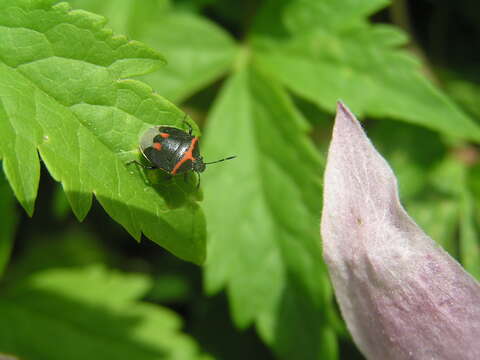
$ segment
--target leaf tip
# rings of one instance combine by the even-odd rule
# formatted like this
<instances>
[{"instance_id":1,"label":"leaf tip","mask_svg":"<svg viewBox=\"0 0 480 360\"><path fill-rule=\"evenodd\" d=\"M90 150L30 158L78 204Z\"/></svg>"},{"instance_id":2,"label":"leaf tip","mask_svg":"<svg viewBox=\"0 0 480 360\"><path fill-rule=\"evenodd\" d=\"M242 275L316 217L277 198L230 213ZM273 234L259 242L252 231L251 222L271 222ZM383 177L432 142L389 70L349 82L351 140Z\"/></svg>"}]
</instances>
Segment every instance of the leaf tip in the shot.
<instances>
[{"instance_id":1,"label":"leaf tip","mask_svg":"<svg viewBox=\"0 0 480 360\"><path fill-rule=\"evenodd\" d=\"M28 217L32 218L34 214L34 201L29 201L25 202L21 202L22 207L23 207L26 212L28 216Z\"/></svg>"}]
</instances>

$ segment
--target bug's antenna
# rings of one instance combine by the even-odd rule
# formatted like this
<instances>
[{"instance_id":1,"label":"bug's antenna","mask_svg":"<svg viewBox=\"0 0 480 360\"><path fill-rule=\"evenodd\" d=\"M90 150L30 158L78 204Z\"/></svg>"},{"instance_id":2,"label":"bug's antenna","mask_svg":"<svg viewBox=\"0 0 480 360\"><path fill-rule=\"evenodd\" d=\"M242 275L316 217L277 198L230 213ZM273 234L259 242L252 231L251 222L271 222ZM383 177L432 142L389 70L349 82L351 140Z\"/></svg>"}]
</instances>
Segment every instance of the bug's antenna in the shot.
<instances>
[{"instance_id":1,"label":"bug's antenna","mask_svg":"<svg viewBox=\"0 0 480 360\"><path fill-rule=\"evenodd\" d=\"M205 165L221 162L232 159L236 158L236 156L232 156L218 160L210 162L205 163Z\"/></svg>"}]
</instances>

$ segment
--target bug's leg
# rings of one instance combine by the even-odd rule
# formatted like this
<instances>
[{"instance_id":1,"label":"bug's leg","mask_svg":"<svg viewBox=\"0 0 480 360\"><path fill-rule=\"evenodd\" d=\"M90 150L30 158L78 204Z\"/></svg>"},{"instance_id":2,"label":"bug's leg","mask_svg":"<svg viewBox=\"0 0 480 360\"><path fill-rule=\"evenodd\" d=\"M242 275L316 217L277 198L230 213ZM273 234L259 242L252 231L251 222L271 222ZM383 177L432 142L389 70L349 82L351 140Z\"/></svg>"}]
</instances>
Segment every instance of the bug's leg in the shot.
<instances>
[{"instance_id":1,"label":"bug's leg","mask_svg":"<svg viewBox=\"0 0 480 360\"><path fill-rule=\"evenodd\" d=\"M158 168L155 166L151 166L145 165L136 160L133 160L128 162L124 165L129 165L133 163L134 163L146 169L154 169Z\"/></svg>"},{"instance_id":2,"label":"bug's leg","mask_svg":"<svg viewBox=\"0 0 480 360\"><path fill-rule=\"evenodd\" d=\"M186 121L187 117L187 114L185 114L185 116L183 120L183 123L187 125L188 129L188 134L191 135L192 135L193 131L193 129L191 125Z\"/></svg>"}]
</instances>

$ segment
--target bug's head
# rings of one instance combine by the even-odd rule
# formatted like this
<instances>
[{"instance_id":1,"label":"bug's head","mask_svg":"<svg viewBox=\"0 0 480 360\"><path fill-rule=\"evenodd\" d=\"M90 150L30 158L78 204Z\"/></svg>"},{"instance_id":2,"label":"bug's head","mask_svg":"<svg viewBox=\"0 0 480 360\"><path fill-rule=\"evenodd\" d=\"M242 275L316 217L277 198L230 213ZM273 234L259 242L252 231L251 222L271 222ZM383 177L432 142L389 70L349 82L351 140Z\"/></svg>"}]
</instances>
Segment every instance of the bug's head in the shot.
<instances>
[{"instance_id":1,"label":"bug's head","mask_svg":"<svg viewBox=\"0 0 480 360\"><path fill-rule=\"evenodd\" d=\"M204 162L202 157L198 157L193 163L192 166L192 170L198 173L205 171L206 165Z\"/></svg>"},{"instance_id":2,"label":"bug's head","mask_svg":"<svg viewBox=\"0 0 480 360\"><path fill-rule=\"evenodd\" d=\"M226 160L230 160L235 158L237 156L231 156L229 157L214 161L205 163L202 157L198 157L193 163L192 168L192 170L198 173L205 171L206 165L212 164L215 163L222 162Z\"/></svg>"}]
</instances>

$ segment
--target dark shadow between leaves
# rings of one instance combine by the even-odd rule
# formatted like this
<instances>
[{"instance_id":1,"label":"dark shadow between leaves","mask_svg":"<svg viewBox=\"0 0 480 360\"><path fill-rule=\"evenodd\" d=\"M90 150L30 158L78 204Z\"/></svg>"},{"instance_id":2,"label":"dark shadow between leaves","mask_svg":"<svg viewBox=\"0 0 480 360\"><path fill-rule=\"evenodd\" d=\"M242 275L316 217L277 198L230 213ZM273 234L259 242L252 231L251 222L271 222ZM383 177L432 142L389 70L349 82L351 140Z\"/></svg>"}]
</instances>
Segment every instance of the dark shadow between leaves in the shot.
<instances>
[{"instance_id":1,"label":"dark shadow between leaves","mask_svg":"<svg viewBox=\"0 0 480 360\"><path fill-rule=\"evenodd\" d=\"M187 199L185 194L183 205L170 209L171 211L165 219L152 212L146 210L114 199L97 194L94 198L100 205L103 210L109 215L112 220L116 222L139 241L141 237L139 233L132 233L132 230L141 228L142 233L148 238L181 259L192 262L196 264L202 264L206 255L205 241L206 228L205 219L201 210L197 202ZM168 186L175 188L174 184L170 185L166 185L163 189L158 186L158 191L163 191L164 195L168 193ZM76 196L84 196L84 193L73 192L69 195ZM139 219L140 224L133 225L133 219ZM120 223L120 219L124 220L125 226ZM177 195L173 194L170 196L174 197Z\"/></svg>"}]
</instances>

